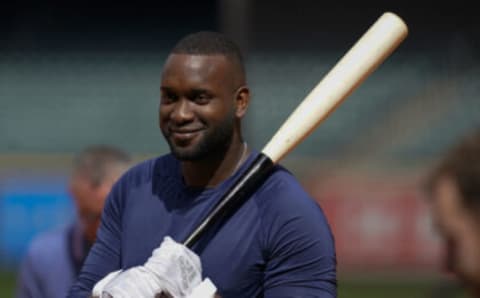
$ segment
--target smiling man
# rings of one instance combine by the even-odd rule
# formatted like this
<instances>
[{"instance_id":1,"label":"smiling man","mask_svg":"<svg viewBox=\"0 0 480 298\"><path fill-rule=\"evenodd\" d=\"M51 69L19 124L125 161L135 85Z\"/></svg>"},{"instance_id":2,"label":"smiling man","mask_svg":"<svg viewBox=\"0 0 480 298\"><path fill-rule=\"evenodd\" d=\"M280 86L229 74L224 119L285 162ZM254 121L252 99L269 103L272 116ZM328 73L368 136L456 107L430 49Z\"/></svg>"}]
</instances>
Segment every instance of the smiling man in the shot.
<instances>
[{"instance_id":1,"label":"smiling man","mask_svg":"<svg viewBox=\"0 0 480 298\"><path fill-rule=\"evenodd\" d=\"M113 189L107 201L97 239L76 284L71 290L69 297L87 297L110 272L114 277L100 293L107 293L114 297L152 297L162 291L177 297L186 297L204 276L214 282L221 297L336 297L336 261L333 237L327 221L320 207L303 189L296 179L284 167L276 166L269 177L239 210L220 225L216 225L197 242L191 250L176 242L186 238L209 212L234 181L258 155L258 151L249 148L242 135L242 122L249 104L250 96L241 55L236 45L223 35L215 32L198 32L185 37L175 46L164 65L161 82L161 97L159 107L159 126L170 147L171 153L142 163L132 168Z\"/></svg>"},{"instance_id":2,"label":"smiling man","mask_svg":"<svg viewBox=\"0 0 480 298\"><path fill-rule=\"evenodd\" d=\"M246 111L249 100L249 91L245 84L244 70L239 57L235 55L203 55L192 53L187 54L177 49L166 61L161 84L161 91L162 95L159 116L160 126L163 134L169 145L172 152L182 163L182 170L186 184L190 186L215 186L233 173L236 168L247 156L247 147L243 140L241 132L241 121Z\"/></svg>"}]
</instances>

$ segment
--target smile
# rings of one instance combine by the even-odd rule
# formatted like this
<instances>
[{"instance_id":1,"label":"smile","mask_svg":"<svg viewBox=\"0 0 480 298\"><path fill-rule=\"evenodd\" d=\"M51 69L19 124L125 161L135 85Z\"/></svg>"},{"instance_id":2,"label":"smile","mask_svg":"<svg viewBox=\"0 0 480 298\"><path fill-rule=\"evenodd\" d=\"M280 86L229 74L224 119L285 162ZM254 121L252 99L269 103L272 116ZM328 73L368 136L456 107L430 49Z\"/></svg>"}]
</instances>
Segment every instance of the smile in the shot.
<instances>
[{"instance_id":1,"label":"smile","mask_svg":"<svg viewBox=\"0 0 480 298\"><path fill-rule=\"evenodd\" d=\"M196 130L172 130L171 133L171 137L177 142L183 143L186 142L190 141L196 137L196 136L202 131L198 129Z\"/></svg>"}]
</instances>

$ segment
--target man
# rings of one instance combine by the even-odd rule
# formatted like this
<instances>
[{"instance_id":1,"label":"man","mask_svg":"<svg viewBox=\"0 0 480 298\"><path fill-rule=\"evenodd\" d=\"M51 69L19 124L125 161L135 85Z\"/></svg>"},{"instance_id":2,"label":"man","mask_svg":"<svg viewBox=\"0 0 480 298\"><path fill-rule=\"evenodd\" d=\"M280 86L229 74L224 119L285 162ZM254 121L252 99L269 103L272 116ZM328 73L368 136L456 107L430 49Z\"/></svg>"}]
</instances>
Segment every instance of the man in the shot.
<instances>
[{"instance_id":1,"label":"man","mask_svg":"<svg viewBox=\"0 0 480 298\"><path fill-rule=\"evenodd\" d=\"M130 166L130 158L124 151L108 146L99 145L86 148L74 158L73 169L69 184L69 190L74 201L77 213L77 220L66 227L39 235L33 240L21 265L16 296L20 298L32 297L37 298L46 298L65 297L70 287L74 281L88 252L96 237L96 231L99 225L101 212L106 198L112 186L116 181Z\"/></svg>"},{"instance_id":2,"label":"man","mask_svg":"<svg viewBox=\"0 0 480 298\"><path fill-rule=\"evenodd\" d=\"M165 62L161 80L161 97L159 111L159 125L172 153L152 159L133 167L114 188L107 201L97 239L87 259L77 282L72 288L69 297L87 297L96 283L110 273L125 270L111 288L119 297L135 296L149 288L155 293L155 287L168 290L169 294L185 297L189 292L191 280L198 280L199 271L214 283L221 297L336 297L336 262L333 237L323 212L288 171L279 166L241 208L220 226L208 232L193 247L194 254L177 242L185 239L212 208L226 190L254 159L258 152L249 148L243 138L241 125L249 104L250 94L241 55L236 45L223 35L213 32L199 32L187 36L177 43ZM165 264L172 260L170 252L177 252L178 259L189 264L179 263L168 270L154 264ZM177 269L179 276L189 277L189 282L183 283L168 273ZM183 272L185 267L194 268L187 273Z\"/></svg>"},{"instance_id":3,"label":"man","mask_svg":"<svg viewBox=\"0 0 480 298\"><path fill-rule=\"evenodd\" d=\"M475 297L480 297L480 130L463 139L459 144L452 148L431 173L428 180L428 188L433 217L435 225L444 240L446 249L446 265L448 270L456 274L463 283L471 290Z\"/></svg>"}]
</instances>

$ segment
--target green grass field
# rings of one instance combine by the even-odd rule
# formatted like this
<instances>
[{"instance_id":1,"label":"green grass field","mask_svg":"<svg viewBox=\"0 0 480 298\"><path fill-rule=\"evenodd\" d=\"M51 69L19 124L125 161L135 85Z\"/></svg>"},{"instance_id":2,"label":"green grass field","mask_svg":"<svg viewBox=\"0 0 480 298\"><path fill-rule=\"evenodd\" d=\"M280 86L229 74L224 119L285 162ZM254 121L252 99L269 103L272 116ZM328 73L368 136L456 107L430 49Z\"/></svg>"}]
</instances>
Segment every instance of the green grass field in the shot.
<instances>
[{"instance_id":1,"label":"green grass field","mask_svg":"<svg viewBox=\"0 0 480 298\"><path fill-rule=\"evenodd\" d=\"M392 281L394 280L377 282L372 280L366 281L353 280L343 281L339 280L338 297L343 298L426 298L466 298L468 297L464 291L456 286L441 285L431 281L428 282L424 281L415 282L411 281Z\"/></svg>"},{"instance_id":2,"label":"green grass field","mask_svg":"<svg viewBox=\"0 0 480 298\"><path fill-rule=\"evenodd\" d=\"M13 273L5 272L0 271L0 298L8 298L13 297L15 284L15 276Z\"/></svg>"},{"instance_id":3,"label":"green grass field","mask_svg":"<svg viewBox=\"0 0 480 298\"><path fill-rule=\"evenodd\" d=\"M438 292L434 292L435 282L431 281L400 281L388 280L380 281L372 279L359 281L361 280L339 280L338 295L339 298L448 298L466 298L468 297L461 289L449 287L440 288L439 292L444 296L441 296ZM12 298L14 294L15 281L15 277L14 273L4 272L0 272L0 298Z\"/></svg>"}]
</instances>

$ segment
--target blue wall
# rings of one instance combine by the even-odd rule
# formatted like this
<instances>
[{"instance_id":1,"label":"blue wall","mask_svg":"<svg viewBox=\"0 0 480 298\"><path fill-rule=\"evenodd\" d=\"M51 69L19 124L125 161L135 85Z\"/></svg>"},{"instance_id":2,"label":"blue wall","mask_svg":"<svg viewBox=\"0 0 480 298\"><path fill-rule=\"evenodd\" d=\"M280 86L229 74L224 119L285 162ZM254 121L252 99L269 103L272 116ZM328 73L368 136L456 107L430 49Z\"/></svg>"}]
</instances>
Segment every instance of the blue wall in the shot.
<instances>
[{"instance_id":1,"label":"blue wall","mask_svg":"<svg viewBox=\"0 0 480 298\"><path fill-rule=\"evenodd\" d=\"M67 223L74 218L73 204L65 188L65 180L61 177L40 177L18 178L12 179L12 178L2 181L0 192L0 267L16 267L26 251L28 244L36 234L59 226Z\"/></svg>"}]
</instances>

